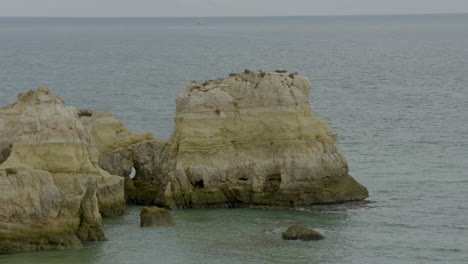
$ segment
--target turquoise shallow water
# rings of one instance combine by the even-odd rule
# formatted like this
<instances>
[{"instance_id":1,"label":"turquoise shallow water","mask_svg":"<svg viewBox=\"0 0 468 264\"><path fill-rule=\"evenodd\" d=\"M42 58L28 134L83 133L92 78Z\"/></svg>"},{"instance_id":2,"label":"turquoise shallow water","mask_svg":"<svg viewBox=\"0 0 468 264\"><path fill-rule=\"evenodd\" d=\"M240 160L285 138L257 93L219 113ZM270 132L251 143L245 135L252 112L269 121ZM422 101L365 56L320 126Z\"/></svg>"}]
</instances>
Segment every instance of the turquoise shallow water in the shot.
<instances>
[{"instance_id":1,"label":"turquoise shallow water","mask_svg":"<svg viewBox=\"0 0 468 264\"><path fill-rule=\"evenodd\" d=\"M297 71L311 79L313 85L310 100L314 113L329 124L338 135L341 149L349 163L351 174L369 189L373 207L333 212L287 211L252 209L174 211L177 223L175 228L143 229L138 228L138 207L130 207L128 216L104 219L108 242L88 244L84 249L35 252L0 256L0 263L468 263L468 257L468 62L468 15L423 15L415 16L317 17L281 18L183 18L149 19L78 19L0 18L0 106L13 103L17 94L44 84L68 103L82 109L109 109L135 133L151 132L158 138L167 138L172 130L176 96L190 80L204 81L249 69ZM322 231L327 239L310 243L280 241L280 234L265 234L262 230L272 228L283 230L293 223L302 223Z\"/></svg>"}]
</instances>

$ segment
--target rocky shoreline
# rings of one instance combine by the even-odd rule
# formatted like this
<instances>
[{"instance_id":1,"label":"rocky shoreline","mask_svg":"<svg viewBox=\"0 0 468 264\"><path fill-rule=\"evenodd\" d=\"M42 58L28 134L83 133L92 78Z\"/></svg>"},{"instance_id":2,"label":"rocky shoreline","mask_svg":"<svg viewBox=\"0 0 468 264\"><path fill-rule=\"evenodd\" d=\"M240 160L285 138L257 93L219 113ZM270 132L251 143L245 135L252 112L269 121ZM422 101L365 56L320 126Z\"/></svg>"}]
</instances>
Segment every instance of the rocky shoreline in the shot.
<instances>
[{"instance_id":1,"label":"rocky shoreline","mask_svg":"<svg viewBox=\"0 0 468 264\"><path fill-rule=\"evenodd\" d=\"M200 83L192 82L178 95L174 132L168 140L156 140L151 134L135 135L107 111L81 111L65 105L63 101L44 87L18 96L18 102L0 109L0 253L51 248L79 248L83 242L105 240L102 228L102 216L122 215L125 211L125 203L151 205L172 209L195 208L257 207L292 208L363 200L368 197L367 189L349 176L347 162L337 147L337 137L327 124L314 116L308 102L310 82L306 77L282 71L266 73L247 71L241 74L231 74L229 78ZM134 179L129 176L133 168L136 172Z\"/></svg>"}]
</instances>

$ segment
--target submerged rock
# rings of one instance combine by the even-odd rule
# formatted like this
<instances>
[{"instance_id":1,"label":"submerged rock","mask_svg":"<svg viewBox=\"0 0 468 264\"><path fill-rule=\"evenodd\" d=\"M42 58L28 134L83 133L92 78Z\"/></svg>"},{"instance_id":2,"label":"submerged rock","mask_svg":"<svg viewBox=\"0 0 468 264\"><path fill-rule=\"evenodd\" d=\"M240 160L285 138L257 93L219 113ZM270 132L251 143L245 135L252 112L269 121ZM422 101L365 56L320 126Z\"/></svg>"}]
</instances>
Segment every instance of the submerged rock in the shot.
<instances>
[{"instance_id":1,"label":"submerged rock","mask_svg":"<svg viewBox=\"0 0 468 264\"><path fill-rule=\"evenodd\" d=\"M153 141L134 145L128 153L113 153L109 160L124 160L130 155L137 174L133 182L136 190L135 198L146 204L157 204L173 208L237 207L242 206L305 207L316 204L333 203L366 199L368 190L349 175L347 162L337 147L337 137L326 123L316 118L312 113L308 101L310 82L306 77L281 71L272 73L248 72L227 78L203 83L191 83L178 95L174 132L167 142Z\"/></svg>"},{"instance_id":2,"label":"submerged rock","mask_svg":"<svg viewBox=\"0 0 468 264\"><path fill-rule=\"evenodd\" d=\"M173 217L168 210L154 206L152 207L145 207L141 210L140 217L140 226L143 227L169 226L171 226L175 225L175 221Z\"/></svg>"},{"instance_id":3,"label":"submerged rock","mask_svg":"<svg viewBox=\"0 0 468 264\"><path fill-rule=\"evenodd\" d=\"M320 233L312 229L296 224L297 225L290 226L286 231L282 233L282 239L285 240L301 240L305 241L316 240L320 240L324 239L324 236Z\"/></svg>"}]
</instances>

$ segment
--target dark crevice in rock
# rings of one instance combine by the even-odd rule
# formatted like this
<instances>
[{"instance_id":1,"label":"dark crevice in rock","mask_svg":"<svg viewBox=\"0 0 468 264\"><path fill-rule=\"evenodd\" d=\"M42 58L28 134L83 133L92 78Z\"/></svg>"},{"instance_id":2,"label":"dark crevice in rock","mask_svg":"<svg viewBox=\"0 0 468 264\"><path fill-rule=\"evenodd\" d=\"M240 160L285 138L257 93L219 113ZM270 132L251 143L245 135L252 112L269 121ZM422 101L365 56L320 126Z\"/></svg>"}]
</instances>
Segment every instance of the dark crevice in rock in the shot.
<instances>
[{"instance_id":1,"label":"dark crevice in rock","mask_svg":"<svg viewBox=\"0 0 468 264\"><path fill-rule=\"evenodd\" d=\"M78 116L81 118L82 117L90 117L92 116L92 112L91 112L88 110L81 110L78 112Z\"/></svg>"},{"instance_id":2,"label":"dark crevice in rock","mask_svg":"<svg viewBox=\"0 0 468 264\"><path fill-rule=\"evenodd\" d=\"M268 175L266 178L264 186L264 192L274 193L275 192L279 190L281 183L281 174L271 174L273 175Z\"/></svg>"},{"instance_id":3,"label":"dark crevice in rock","mask_svg":"<svg viewBox=\"0 0 468 264\"><path fill-rule=\"evenodd\" d=\"M194 185L195 190L196 189L200 189L204 188L204 181L202 180L197 181Z\"/></svg>"},{"instance_id":4,"label":"dark crevice in rock","mask_svg":"<svg viewBox=\"0 0 468 264\"><path fill-rule=\"evenodd\" d=\"M5 171L7 174L8 175L14 175L18 173L18 171L16 169L12 168L6 168Z\"/></svg>"}]
</instances>

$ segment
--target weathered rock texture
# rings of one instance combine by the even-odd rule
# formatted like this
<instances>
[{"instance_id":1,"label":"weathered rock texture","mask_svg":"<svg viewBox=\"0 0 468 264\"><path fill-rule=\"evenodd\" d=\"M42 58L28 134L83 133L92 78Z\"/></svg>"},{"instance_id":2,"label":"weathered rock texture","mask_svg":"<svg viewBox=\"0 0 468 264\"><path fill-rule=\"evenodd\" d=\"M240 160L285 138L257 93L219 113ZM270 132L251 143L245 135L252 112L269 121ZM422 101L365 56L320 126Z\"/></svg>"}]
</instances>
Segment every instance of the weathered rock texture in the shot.
<instances>
[{"instance_id":1,"label":"weathered rock texture","mask_svg":"<svg viewBox=\"0 0 468 264\"><path fill-rule=\"evenodd\" d=\"M168 181L167 193L179 207L189 207L228 204L246 204L287 207L292 206L304 206L321 203L332 203L365 199L368 195L367 190L349 175L347 163L337 146L337 137L326 123L316 118L312 113L308 102L310 83L306 77L288 73L255 73L248 72L226 79L217 80L201 84L190 83L177 98L177 109L174 132L172 136L172 155L175 159L175 165Z\"/></svg>"},{"instance_id":2,"label":"weathered rock texture","mask_svg":"<svg viewBox=\"0 0 468 264\"><path fill-rule=\"evenodd\" d=\"M37 92L30 92L18 95L18 102L0 109L0 148L2 153L0 163L0 252L35 249L79 247L85 241L105 240L101 227L101 215L118 215L123 213L125 208L124 193L124 181L122 177L112 175L98 166L99 150L88 128L81 121L77 110L72 107L66 107L60 98L49 93L48 88L40 87Z\"/></svg>"},{"instance_id":3,"label":"weathered rock texture","mask_svg":"<svg viewBox=\"0 0 468 264\"><path fill-rule=\"evenodd\" d=\"M337 137L326 123L316 118L312 113L308 101L310 82L306 77L285 72L263 73L246 72L242 74L204 83L191 83L177 96L177 109L174 132L168 141L148 141L132 145L125 150L104 154L99 161L102 167L116 174L126 175L133 166L138 172L134 180L126 182L127 199L135 203L152 204L173 208L258 206L288 207L305 206L365 199L368 195L367 190L349 175L347 163L337 146Z\"/></svg>"},{"instance_id":4,"label":"weathered rock texture","mask_svg":"<svg viewBox=\"0 0 468 264\"><path fill-rule=\"evenodd\" d=\"M132 162L122 159L115 158L122 154L131 161L133 153L129 151L133 145L150 140L155 140L151 134L137 135L131 133L121 122L114 118L110 112L106 111L81 111L79 114L81 121L92 139L92 143L96 165L102 172L103 167L109 173L113 175L125 176L124 178L120 177L116 177L122 185L118 186L107 184L98 189L99 207L101 212L106 212L102 215L117 215L123 212L124 208L120 208L113 203L114 198L113 195L119 191L119 197L122 198L123 186L124 182L129 180L128 176L131 172ZM107 157L114 157L111 161Z\"/></svg>"},{"instance_id":5,"label":"weathered rock texture","mask_svg":"<svg viewBox=\"0 0 468 264\"><path fill-rule=\"evenodd\" d=\"M141 204L153 204L171 208L231 207L254 206L295 207L366 199L367 189L355 181L348 173L347 162L337 148L337 138L326 123L313 116L308 101L310 82L306 77L284 72L267 73L246 71L242 74L203 83L194 82L185 87L178 97L174 132L168 141L155 140L150 134L134 135L108 112L81 111L65 106L60 98L53 95L45 88L19 95L17 103L0 109L0 252L28 249L74 247L81 245L82 241L100 240L105 239L101 229L101 215L118 215L124 212L124 185L127 202ZM129 175L133 168L136 172L135 179L130 179Z\"/></svg>"},{"instance_id":6,"label":"weathered rock texture","mask_svg":"<svg viewBox=\"0 0 468 264\"><path fill-rule=\"evenodd\" d=\"M296 224L297 225L290 226L286 231L282 233L282 239L285 240L301 240L305 241L316 240L320 240L324 239L324 236L320 233L312 229Z\"/></svg>"},{"instance_id":7,"label":"weathered rock texture","mask_svg":"<svg viewBox=\"0 0 468 264\"><path fill-rule=\"evenodd\" d=\"M156 205L172 208L177 208L173 201L168 185L175 161L171 155L172 146L169 142L156 140L147 140L128 146L127 148L109 152L102 154L99 163L100 166L111 173L125 177L125 195L128 203L133 204ZM137 171L134 178L130 179L129 175L133 167Z\"/></svg>"},{"instance_id":8,"label":"weathered rock texture","mask_svg":"<svg viewBox=\"0 0 468 264\"><path fill-rule=\"evenodd\" d=\"M163 208L159 208L159 207L154 206L152 207L145 207L141 210L140 217L140 226L143 227L147 227L168 226L173 226L175 225L175 221L173 217L169 211Z\"/></svg>"},{"instance_id":9,"label":"weathered rock texture","mask_svg":"<svg viewBox=\"0 0 468 264\"><path fill-rule=\"evenodd\" d=\"M82 242L106 240L101 227L101 216L98 209L96 196L97 182L93 178L82 175L57 173L51 173L43 170L24 167L10 166L6 167L2 165L0 171L0 253L8 253L17 251L56 248L81 248Z\"/></svg>"}]
</instances>

